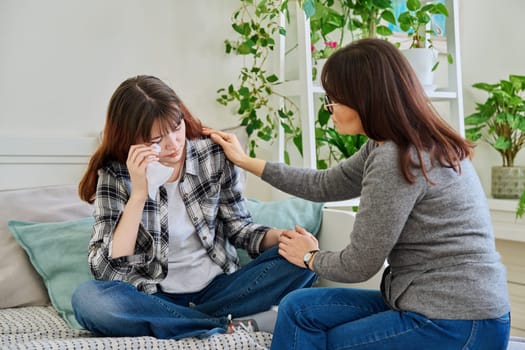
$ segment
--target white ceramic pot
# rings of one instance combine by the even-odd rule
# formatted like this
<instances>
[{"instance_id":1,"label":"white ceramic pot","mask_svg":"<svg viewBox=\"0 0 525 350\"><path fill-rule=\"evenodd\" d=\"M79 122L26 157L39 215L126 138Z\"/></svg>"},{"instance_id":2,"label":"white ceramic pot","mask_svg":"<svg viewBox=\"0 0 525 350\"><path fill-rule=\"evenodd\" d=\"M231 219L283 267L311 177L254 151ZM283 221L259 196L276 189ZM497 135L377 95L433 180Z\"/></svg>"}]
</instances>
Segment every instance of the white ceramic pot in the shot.
<instances>
[{"instance_id":1,"label":"white ceramic pot","mask_svg":"<svg viewBox=\"0 0 525 350\"><path fill-rule=\"evenodd\" d=\"M434 73L431 68L434 66L438 59L436 50L432 48L413 48L409 49L401 50L411 65L412 67L426 91L433 90L435 89L434 80Z\"/></svg>"}]
</instances>

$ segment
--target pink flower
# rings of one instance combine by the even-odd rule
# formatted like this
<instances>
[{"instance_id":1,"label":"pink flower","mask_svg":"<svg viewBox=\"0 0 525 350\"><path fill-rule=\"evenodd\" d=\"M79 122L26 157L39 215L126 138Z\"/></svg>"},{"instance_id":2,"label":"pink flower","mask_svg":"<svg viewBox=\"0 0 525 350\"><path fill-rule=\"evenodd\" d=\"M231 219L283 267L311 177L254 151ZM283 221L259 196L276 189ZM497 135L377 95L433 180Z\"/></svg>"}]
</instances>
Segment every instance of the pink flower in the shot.
<instances>
[{"instance_id":1,"label":"pink flower","mask_svg":"<svg viewBox=\"0 0 525 350\"><path fill-rule=\"evenodd\" d=\"M311 45L311 52L314 52L316 49L314 45L312 43Z\"/></svg>"},{"instance_id":2,"label":"pink flower","mask_svg":"<svg viewBox=\"0 0 525 350\"><path fill-rule=\"evenodd\" d=\"M333 41L329 41L325 42L325 45L333 49L335 49L337 46L337 42Z\"/></svg>"}]
</instances>

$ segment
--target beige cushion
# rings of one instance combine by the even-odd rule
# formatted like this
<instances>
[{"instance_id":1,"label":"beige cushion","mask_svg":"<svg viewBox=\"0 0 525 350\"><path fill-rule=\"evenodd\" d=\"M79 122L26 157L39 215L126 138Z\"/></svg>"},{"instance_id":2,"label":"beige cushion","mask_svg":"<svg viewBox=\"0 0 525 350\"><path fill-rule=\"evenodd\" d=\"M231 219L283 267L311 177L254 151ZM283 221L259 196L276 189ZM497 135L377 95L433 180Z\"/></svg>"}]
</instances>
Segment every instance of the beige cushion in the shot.
<instances>
[{"instance_id":1,"label":"beige cushion","mask_svg":"<svg viewBox=\"0 0 525 350\"><path fill-rule=\"evenodd\" d=\"M24 251L15 240L8 229L7 220L16 220L42 222L55 222L87 217L92 215L92 206L80 200L77 194L77 185L59 185L52 186L0 191L0 201L1 205L0 216L0 308L15 307L33 305L49 305L49 298L42 280L33 267Z\"/></svg>"}]
</instances>

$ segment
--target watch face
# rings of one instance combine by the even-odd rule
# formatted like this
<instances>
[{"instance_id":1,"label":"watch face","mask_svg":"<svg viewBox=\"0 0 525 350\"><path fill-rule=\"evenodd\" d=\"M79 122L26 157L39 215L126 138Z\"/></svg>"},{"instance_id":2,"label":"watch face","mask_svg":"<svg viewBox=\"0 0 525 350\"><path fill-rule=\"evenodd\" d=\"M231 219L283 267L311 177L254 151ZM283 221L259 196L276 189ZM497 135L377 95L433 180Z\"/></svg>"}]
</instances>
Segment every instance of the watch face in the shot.
<instances>
[{"instance_id":1,"label":"watch face","mask_svg":"<svg viewBox=\"0 0 525 350\"><path fill-rule=\"evenodd\" d=\"M307 252L304 256L303 261L304 259L304 261L306 264L309 260L312 254L311 252Z\"/></svg>"}]
</instances>

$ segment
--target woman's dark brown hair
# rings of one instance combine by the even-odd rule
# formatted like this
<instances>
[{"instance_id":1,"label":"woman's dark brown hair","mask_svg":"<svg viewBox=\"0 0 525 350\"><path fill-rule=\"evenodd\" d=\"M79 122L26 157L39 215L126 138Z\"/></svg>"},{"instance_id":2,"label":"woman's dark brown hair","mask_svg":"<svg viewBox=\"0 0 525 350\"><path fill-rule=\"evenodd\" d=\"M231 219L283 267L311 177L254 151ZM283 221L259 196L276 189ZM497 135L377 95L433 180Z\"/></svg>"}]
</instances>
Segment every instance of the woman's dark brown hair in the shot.
<instances>
[{"instance_id":1,"label":"woman's dark brown hair","mask_svg":"<svg viewBox=\"0 0 525 350\"><path fill-rule=\"evenodd\" d=\"M98 170L111 161L115 161L126 164L128 153L131 145L149 140L151 131L154 121L159 120L164 132L171 132L179 125L182 119L185 121L187 139L194 139L200 136L202 131L202 124L198 119L194 118L173 90L158 78L151 76L141 75L126 80L118 87L111 97L108 108L105 126L101 143L91 158L86 171L79 184L79 195L81 199L89 203L93 203L98 179Z\"/></svg>"},{"instance_id":2,"label":"woman's dark brown hair","mask_svg":"<svg viewBox=\"0 0 525 350\"><path fill-rule=\"evenodd\" d=\"M429 152L431 164L438 162L442 166L454 168L457 173L461 171L461 160L471 156L473 151L472 144L459 135L456 131L441 118L432 106L412 68L399 49L385 40L377 39L363 39L351 43L337 51L327 60L321 75L321 81L327 95L334 101L356 110L360 116L364 131L369 138L378 141L392 141L400 148L400 164L405 179L410 183L414 182L415 178L410 169L414 167L420 168L426 179L431 183L422 159L422 152ZM418 160L412 159L411 148L415 148Z\"/></svg>"}]
</instances>

